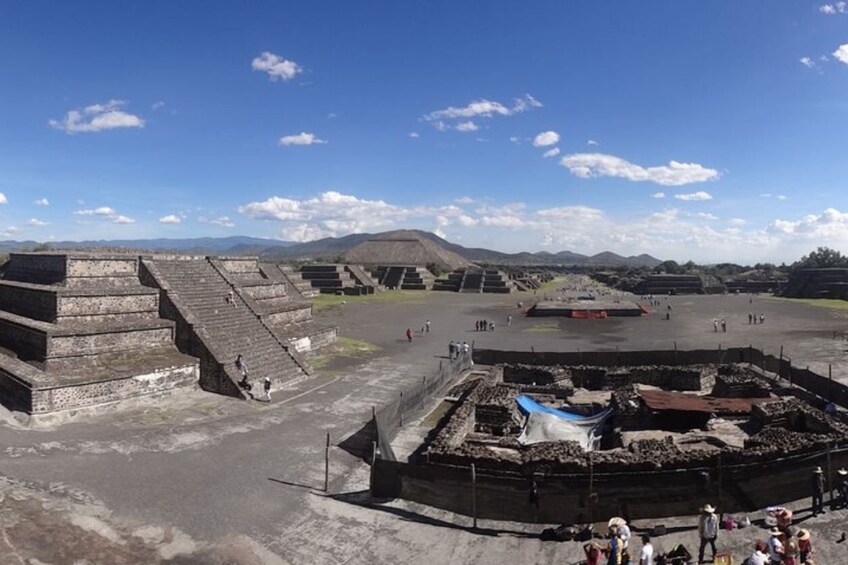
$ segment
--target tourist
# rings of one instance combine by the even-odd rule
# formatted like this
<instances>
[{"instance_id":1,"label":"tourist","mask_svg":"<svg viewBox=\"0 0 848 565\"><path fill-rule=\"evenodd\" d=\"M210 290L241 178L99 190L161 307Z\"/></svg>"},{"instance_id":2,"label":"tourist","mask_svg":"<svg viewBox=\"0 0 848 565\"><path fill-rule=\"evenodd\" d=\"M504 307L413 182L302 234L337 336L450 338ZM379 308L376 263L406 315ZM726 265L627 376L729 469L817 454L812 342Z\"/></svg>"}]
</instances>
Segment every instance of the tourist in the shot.
<instances>
[{"instance_id":1,"label":"tourist","mask_svg":"<svg viewBox=\"0 0 848 565\"><path fill-rule=\"evenodd\" d=\"M714 332L718 333L718 321L716 320L715 319L713 323L714 327Z\"/></svg>"},{"instance_id":2,"label":"tourist","mask_svg":"<svg viewBox=\"0 0 848 565\"><path fill-rule=\"evenodd\" d=\"M629 542L631 535L631 531L626 521L622 521L617 527L617 536L621 539L622 543L622 551L627 550L629 546Z\"/></svg>"},{"instance_id":3,"label":"tourist","mask_svg":"<svg viewBox=\"0 0 848 565\"><path fill-rule=\"evenodd\" d=\"M837 472L839 476L839 481L836 486L839 497L838 503L841 508L848 508L848 471L844 468L840 468Z\"/></svg>"},{"instance_id":4,"label":"tourist","mask_svg":"<svg viewBox=\"0 0 848 565\"><path fill-rule=\"evenodd\" d=\"M708 543L710 545L713 559L714 560L716 549L715 542L718 536L719 524L718 516L715 514L715 510L710 504L706 504L702 509L701 515L699 519L698 527L698 531L700 539L699 556L699 562L703 563L705 550Z\"/></svg>"},{"instance_id":5,"label":"tourist","mask_svg":"<svg viewBox=\"0 0 848 565\"><path fill-rule=\"evenodd\" d=\"M425 323L425 330L428 334L430 331L431 323L430 319L427 319Z\"/></svg>"},{"instance_id":6,"label":"tourist","mask_svg":"<svg viewBox=\"0 0 848 565\"><path fill-rule=\"evenodd\" d=\"M511 327L512 317L512 315L508 315L507 318L507 326L510 327Z\"/></svg>"},{"instance_id":7,"label":"tourist","mask_svg":"<svg viewBox=\"0 0 848 565\"><path fill-rule=\"evenodd\" d=\"M727 332L727 325L726 320L722 319L721 322L722 331L725 333Z\"/></svg>"},{"instance_id":8,"label":"tourist","mask_svg":"<svg viewBox=\"0 0 848 565\"><path fill-rule=\"evenodd\" d=\"M757 541L755 545L755 549L751 556L748 559L747 563L750 565L767 565L769 562L769 558L767 554L767 544L761 541Z\"/></svg>"},{"instance_id":9,"label":"tourist","mask_svg":"<svg viewBox=\"0 0 848 565\"><path fill-rule=\"evenodd\" d=\"M817 516L820 513L825 513L823 506L823 497L825 485L825 482L822 468L819 466L814 469L812 479L811 477L812 499L811 510L813 516Z\"/></svg>"},{"instance_id":10,"label":"tourist","mask_svg":"<svg viewBox=\"0 0 848 565\"><path fill-rule=\"evenodd\" d=\"M406 337L409 343L413 342L412 341L412 335L413 337L412 331L409 327L406 331Z\"/></svg>"},{"instance_id":11,"label":"tourist","mask_svg":"<svg viewBox=\"0 0 848 565\"><path fill-rule=\"evenodd\" d=\"M641 538L642 542L642 546L640 554L639 561L638 565L653 565L653 556L654 550L648 535L642 535Z\"/></svg>"},{"instance_id":12,"label":"tourist","mask_svg":"<svg viewBox=\"0 0 848 565\"><path fill-rule=\"evenodd\" d=\"M495 327L495 326L494 322L489 322L489 331L494 331Z\"/></svg>"},{"instance_id":13,"label":"tourist","mask_svg":"<svg viewBox=\"0 0 848 565\"><path fill-rule=\"evenodd\" d=\"M241 354L238 354L234 364L236 368L242 376L242 382L247 384L248 376L248 367Z\"/></svg>"},{"instance_id":14,"label":"tourist","mask_svg":"<svg viewBox=\"0 0 848 565\"><path fill-rule=\"evenodd\" d=\"M803 564L808 563L810 558L813 553L813 549L811 543L810 534L809 530L803 529L799 529L797 537L798 541L800 561Z\"/></svg>"},{"instance_id":15,"label":"tourist","mask_svg":"<svg viewBox=\"0 0 848 565\"><path fill-rule=\"evenodd\" d=\"M602 565L602 559L604 551L602 546L593 540L585 544L583 548L586 558L585 565Z\"/></svg>"},{"instance_id":16,"label":"tourist","mask_svg":"<svg viewBox=\"0 0 848 565\"><path fill-rule=\"evenodd\" d=\"M749 325L753 323L752 322L753 314L749 312L748 315L748 321Z\"/></svg>"},{"instance_id":17,"label":"tourist","mask_svg":"<svg viewBox=\"0 0 848 565\"><path fill-rule=\"evenodd\" d=\"M786 542L784 548L783 565L799 565L799 548L797 540L793 537L789 537Z\"/></svg>"},{"instance_id":18,"label":"tourist","mask_svg":"<svg viewBox=\"0 0 848 565\"><path fill-rule=\"evenodd\" d=\"M622 565L622 543L617 534L617 528L615 526L610 527L608 535L609 539L608 545L604 551L607 555L607 565Z\"/></svg>"},{"instance_id":19,"label":"tourist","mask_svg":"<svg viewBox=\"0 0 848 565\"><path fill-rule=\"evenodd\" d=\"M226 301L228 304L232 304L234 307L236 304L234 298L234 292L232 288L230 288L227 294Z\"/></svg>"},{"instance_id":20,"label":"tourist","mask_svg":"<svg viewBox=\"0 0 848 565\"><path fill-rule=\"evenodd\" d=\"M468 344L466 343L468 342L463 341L462 346L462 353L465 357L466 356L469 354L470 349Z\"/></svg>"},{"instance_id":21,"label":"tourist","mask_svg":"<svg viewBox=\"0 0 848 565\"><path fill-rule=\"evenodd\" d=\"M453 361L455 353L456 347L456 345L454 341L450 341L448 346L449 352L449 359Z\"/></svg>"},{"instance_id":22,"label":"tourist","mask_svg":"<svg viewBox=\"0 0 848 565\"><path fill-rule=\"evenodd\" d=\"M773 527L770 531L770 537L767 543L767 547L769 556L769 565L780 565L782 561L784 549L779 537L782 533L777 527Z\"/></svg>"},{"instance_id":23,"label":"tourist","mask_svg":"<svg viewBox=\"0 0 848 565\"><path fill-rule=\"evenodd\" d=\"M759 318L760 324L763 324L764 322L764 318L765 318L764 314L760 314Z\"/></svg>"},{"instance_id":24,"label":"tourist","mask_svg":"<svg viewBox=\"0 0 848 565\"><path fill-rule=\"evenodd\" d=\"M264 380L264 385L263 385L266 403L271 401L270 393L271 387L271 380L270 378L266 376Z\"/></svg>"}]
</instances>

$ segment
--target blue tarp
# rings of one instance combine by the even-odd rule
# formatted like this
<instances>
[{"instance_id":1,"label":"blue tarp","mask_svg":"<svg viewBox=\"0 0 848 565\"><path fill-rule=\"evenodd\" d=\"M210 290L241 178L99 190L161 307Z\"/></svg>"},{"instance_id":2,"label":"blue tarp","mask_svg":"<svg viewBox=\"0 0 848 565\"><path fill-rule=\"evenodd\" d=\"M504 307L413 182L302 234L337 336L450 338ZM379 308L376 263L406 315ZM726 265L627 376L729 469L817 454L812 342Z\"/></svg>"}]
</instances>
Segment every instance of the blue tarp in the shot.
<instances>
[{"instance_id":1,"label":"blue tarp","mask_svg":"<svg viewBox=\"0 0 848 565\"><path fill-rule=\"evenodd\" d=\"M546 406L540 404L528 396L524 395L520 395L516 398L516 402L519 408L523 413L528 415L532 412L538 412L547 413L569 421L573 421L582 420L593 417L589 417L574 413L556 409Z\"/></svg>"}]
</instances>

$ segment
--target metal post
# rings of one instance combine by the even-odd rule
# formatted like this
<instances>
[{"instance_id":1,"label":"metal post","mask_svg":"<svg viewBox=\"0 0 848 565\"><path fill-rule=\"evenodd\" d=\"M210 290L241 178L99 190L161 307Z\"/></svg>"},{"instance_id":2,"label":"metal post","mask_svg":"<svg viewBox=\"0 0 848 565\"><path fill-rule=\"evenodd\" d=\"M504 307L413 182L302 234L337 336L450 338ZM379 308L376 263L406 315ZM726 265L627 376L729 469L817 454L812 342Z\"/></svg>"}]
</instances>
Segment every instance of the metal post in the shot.
<instances>
[{"instance_id":1,"label":"metal post","mask_svg":"<svg viewBox=\"0 0 848 565\"><path fill-rule=\"evenodd\" d=\"M472 506L473 528L476 529L477 527L477 500L476 477L476 468L474 462L471 465L472 489Z\"/></svg>"},{"instance_id":2,"label":"metal post","mask_svg":"<svg viewBox=\"0 0 848 565\"><path fill-rule=\"evenodd\" d=\"M399 411L399 425L402 429L403 425L403 393L401 390L400 394Z\"/></svg>"},{"instance_id":3,"label":"metal post","mask_svg":"<svg viewBox=\"0 0 848 565\"><path fill-rule=\"evenodd\" d=\"M326 436L325 457L325 466L324 489L324 493L328 492L329 480L329 461L330 439L330 433L328 432Z\"/></svg>"}]
</instances>

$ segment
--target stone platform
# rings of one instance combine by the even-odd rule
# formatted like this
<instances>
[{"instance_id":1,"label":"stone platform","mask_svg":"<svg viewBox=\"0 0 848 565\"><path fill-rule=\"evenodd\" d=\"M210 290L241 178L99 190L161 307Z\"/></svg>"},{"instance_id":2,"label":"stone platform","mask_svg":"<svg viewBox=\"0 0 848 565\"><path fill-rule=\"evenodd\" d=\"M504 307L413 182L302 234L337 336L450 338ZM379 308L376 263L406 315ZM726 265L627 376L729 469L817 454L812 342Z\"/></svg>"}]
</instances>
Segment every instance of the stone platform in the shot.
<instances>
[{"instance_id":1,"label":"stone platform","mask_svg":"<svg viewBox=\"0 0 848 565\"><path fill-rule=\"evenodd\" d=\"M553 316L580 318L598 318L628 316L637 317L647 312L637 303L628 301L596 300L572 300L570 301L550 301L540 302L530 308L527 315L536 317Z\"/></svg>"}]
</instances>

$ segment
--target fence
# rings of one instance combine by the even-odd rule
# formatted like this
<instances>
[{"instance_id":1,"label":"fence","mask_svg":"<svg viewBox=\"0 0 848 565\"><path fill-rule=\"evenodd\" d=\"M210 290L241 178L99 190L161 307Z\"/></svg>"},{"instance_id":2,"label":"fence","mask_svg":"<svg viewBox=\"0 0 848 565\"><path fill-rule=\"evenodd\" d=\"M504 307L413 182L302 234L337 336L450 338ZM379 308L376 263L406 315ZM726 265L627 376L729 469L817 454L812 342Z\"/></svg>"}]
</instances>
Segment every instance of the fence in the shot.
<instances>
[{"instance_id":1,"label":"fence","mask_svg":"<svg viewBox=\"0 0 848 565\"><path fill-rule=\"evenodd\" d=\"M848 465L848 448L831 449L772 460L722 467L719 455L717 467L639 472L596 473L590 468L587 473L568 475L550 475L542 478L543 504L538 508L528 505L528 478L515 472L431 463L419 460L413 463L396 461L386 443L402 424L406 411L417 406L415 399L405 397L380 410L377 427L392 432L381 438L381 458L372 461L371 494L381 497L399 497L478 518L539 522L583 521L616 514L627 514L634 518L649 518L697 512L698 506L708 501L718 501L722 511L748 511L808 495L811 469L818 464L826 468L830 481L834 467ZM680 351L675 346L673 350L658 351L535 352L475 349L473 362L486 365L505 364L561 365L676 365L730 363L747 363L807 389L822 406L825 400L848 407L848 387L811 371L794 367L781 351L777 358L752 347ZM433 385L433 396L442 388Z\"/></svg>"}]
</instances>

